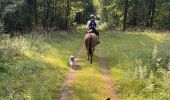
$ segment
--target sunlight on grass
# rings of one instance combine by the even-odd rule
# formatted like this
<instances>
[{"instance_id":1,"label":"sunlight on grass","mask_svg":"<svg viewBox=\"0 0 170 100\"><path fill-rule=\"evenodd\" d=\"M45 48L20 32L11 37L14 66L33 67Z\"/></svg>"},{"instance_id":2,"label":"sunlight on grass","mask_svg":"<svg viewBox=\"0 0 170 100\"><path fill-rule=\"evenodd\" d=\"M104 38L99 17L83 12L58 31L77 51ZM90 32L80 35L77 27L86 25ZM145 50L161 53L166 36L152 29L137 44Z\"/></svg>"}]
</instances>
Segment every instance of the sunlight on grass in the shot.
<instances>
[{"instance_id":1,"label":"sunlight on grass","mask_svg":"<svg viewBox=\"0 0 170 100\"><path fill-rule=\"evenodd\" d=\"M105 86L104 81L103 81L98 68L95 67L100 65L96 64L93 63L93 65L87 64L85 65L88 66L90 66L83 69L83 71L79 72L76 77L76 81L74 85L74 89L73 100L103 100L107 98L106 95L107 94L105 90L106 87ZM84 67L86 66L83 66L83 68Z\"/></svg>"},{"instance_id":2,"label":"sunlight on grass","mask_svg":"<svg viewBox=\"0 0 170 100\"><path fill-rule=\"evenodd\" d=\"M0 57L0 99L22 100L26 99L39 100L51 100L56 97L65 77L66 77L68 70L68 58L70 54L76 55L79 48L83 42L82 33L69 34L60 32L59 34L36 36L27 36L11 38L7 38L0 41L1 46L0 51L1 56ZM106 59L110 68L114 80L116 85L117 91L125 99L132 100L130 99L143 100L143 99L150 100L168 100L170 87L169 82L168 84L169 75L164 67L166 64L166 58L168 54L170 37L168 34L147 33L115 32L108 31L106 32L101 32L101 43L100 48L104 51ZM73 100L105 100L107 97L106 88L100 72L100 67L98 63L98 58L96 54L94 54L94 63L90 65L89 61L84 60L79 63L81 70L77 73L75 83L73 87ZM84 59L86 59L86 52L84 48L80 56ZM158 65L155 61L156 58L161 58L164 60ZM97 53L98 49L94 52Z\"/></svg>"},{"instance_id":3,"label":"sunlight on grass","mask_svg":"<svg viewBox=\"0 0 170 100\"><path fill-rule=\"evenodd\" d=\"M76 75L76 79L74 84L73 87L73 93L72 100L105 100L107 98L107 94L105 90L106 90L105 84L103 80L101 75L99 61L98 62L98 57L96 56L97 48L96 50L94 55L95 55L93 60L93 64L89 64L91 63L87 60L86 59L87 57L85 48L84 48L81 54L81 58L86 60L83 61L78 63L79 66L80 64L81 69Z\"/></svg>"},{"instance_id":4,"label":"sunlight on grass","mask_svg":"<svg viewBox=\"0 0 170 100\"><path fill-rule=\"evenodd\" d=\"M66 69L67 64L64 60L59 57L59 53L58 56L56 53L58 52L55 53L56 57L54 55L50 55L53 54L53 51L49 50L52 51L49 53L52 53L47 55L49 56L45 55L47 56L44 56L36 52L30 51L26 51L24 52L25 56L31 59L35 59L37 57L38 57L37 60L41 61L42 62L50 64L54 66L56 66L65 67Z\"/></svg>"},{"instance_id":5,"label":"sunlight on grass","mask_svg":"<svg viewBox=\"0 0 170 100\"><path fill-rule=\"evenodd\" d=\"M68 58L71 53L75 55L80 46L82 42L81 41L81 34L77 33L74 34L70 33L71 35L64 33L56 34L47 34L37 35L34 32L35 36L29 35L27 35L22 37L6 38L2 41L0 41L0 44L3 45L0 51L3 55L4 56L0 56L0 60L4 60L4 63L0 63L3 67L1 68L0 66L0 81L0 95L0 99L13 100L22 100L26 99L33 100L51 100L55 98L58 94L58 92L66 75L68 71Z\"/></svg>"},{"instance_id":6,"label":"sunlight on grass","mask_svg":"<svg viewBox=\"0 0 170 100\"><path fill-rule=\"evenodd\" d=\"M168 40L170 40L170 37L168 33L143 33L152 39L157 41L160 42L164 42Z\"/></svg>"},{"instance_id":7,"label":"sunlight on grass","mask_svg":"<svg viewBox=\"0 0 170 100\"><path fill-rule=\"evenodd\" d=\"M111 68L113 79L117 80L116 81L117 92L120 93L123 98L129 100L133 100L131 99L138 100L168 100L169 97L168 92L169 94L170 85L168 82L168 73L164 68L163 70L162 65L159 66L156 72L154 72L154 68L155 69L157 65L154 65L153 54L156 58L160 57L166 60L168 55L169 55L168 51L169 49L168 48L170 40L170 35L168 34L155 33L139 32L131 33L133 32L113 32L109 31L101 34L101 41L103 45L101 45L105 53L107 61L108 61L109 65ZM155 45L157 46L156 51L156 52L153 51L155 47ZM167 62L162 63L162 64L166 63Z\"/></svg>"}]
</instances>

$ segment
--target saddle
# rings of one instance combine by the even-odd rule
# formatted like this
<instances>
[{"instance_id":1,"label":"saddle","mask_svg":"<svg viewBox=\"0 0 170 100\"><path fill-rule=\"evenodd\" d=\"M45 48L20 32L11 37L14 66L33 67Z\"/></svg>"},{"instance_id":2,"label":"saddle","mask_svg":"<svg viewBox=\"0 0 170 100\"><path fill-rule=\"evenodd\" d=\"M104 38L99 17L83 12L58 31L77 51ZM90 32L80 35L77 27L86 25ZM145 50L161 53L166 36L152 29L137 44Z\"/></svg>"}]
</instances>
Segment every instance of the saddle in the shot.
<instances>
[{"instance_id":1,"label":"saddle","mask_svg":"<svg viewBox=\"0 0 170 100\"><path fill-rule=\"evenodd\" d=\"M93 31L94 30L90 29L86 31L89 33L93 33Z\"/></svg>"},{"instance_id":2,"label":"saddle","mask_svg":"<svg viewBox=\"0 0 170 100\"><path fill-rule=\"evenodd\" d=\"M90 30L87 30L85 34L92 33L96 34L97 36L97 40L98 40L97 44L100 44L99 38L99 34L94 31L93 29L88 29Z\"/></svg>"}]
</instances>

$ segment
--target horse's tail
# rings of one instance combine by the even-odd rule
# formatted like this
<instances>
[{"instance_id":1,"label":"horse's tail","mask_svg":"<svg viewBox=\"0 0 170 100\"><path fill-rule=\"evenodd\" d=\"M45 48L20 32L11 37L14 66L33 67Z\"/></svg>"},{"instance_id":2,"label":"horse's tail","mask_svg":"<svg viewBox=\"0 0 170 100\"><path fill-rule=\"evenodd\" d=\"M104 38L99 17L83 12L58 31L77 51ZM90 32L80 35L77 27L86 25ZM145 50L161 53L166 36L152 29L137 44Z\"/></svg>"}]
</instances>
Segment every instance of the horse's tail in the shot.
<instances>
[{"instance_id":1,"label":"horse's tail","mask_svg":"<svg viewBox=\"0 0 170 100\"><path fill-rule=\"evenodd\" d=\"M90 36L88 46L88 50L90 56L91 54L91 57L93 53L92 48L92 36Z\"/></svg>"}]
</instances>

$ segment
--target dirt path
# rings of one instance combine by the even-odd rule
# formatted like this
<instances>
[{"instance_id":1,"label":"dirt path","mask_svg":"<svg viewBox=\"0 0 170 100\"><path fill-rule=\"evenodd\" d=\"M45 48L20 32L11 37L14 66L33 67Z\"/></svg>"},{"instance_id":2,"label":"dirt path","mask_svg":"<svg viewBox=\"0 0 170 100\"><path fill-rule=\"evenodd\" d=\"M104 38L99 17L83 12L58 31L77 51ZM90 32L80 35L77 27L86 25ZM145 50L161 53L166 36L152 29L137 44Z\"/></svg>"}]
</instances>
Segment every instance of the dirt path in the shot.
<instances>
[{"instance_id":1,"label":"dirt path","mask_svg":"<svg viewBox=\"0 0 170 100\"><path fill-rule=\"evenodd\" d=\"M110 69L109 68L107 64L103 53L102 50L99 50L98 55L99 55L98 58L99 56L100 71L102 76L103 82L104 80L106 90L108 94L107 93L106 99L109 98L111 99L109 100L119 100L118 96L117 95L116 91L113 86L113 82L114 83L111 77ZM73 94L73 86L75 81L76 73L80 72L70 68L69 74L68 75L63 84L61 90L60 88L59 96L55 99L60 100L71 100L70 96L71 98ZM81 59L82 52L84 49L83 45L79 50L76 57L76 62L80 62L78 61L81 60ZM80 66L75 66L78 67Z\"/></svg>"},{"instance_id":2,"label":"dirt path","mask_svg":"<svg viewBox=\"0 0 170 100\"><path fill-rule=\"evenodd\" d=\"M114 82L112 78L111 77L111 73L107 64L106 60L102 51L103 50L99 50L99 54L101 54L97 57L99 57L99 62L101 67L100 72L101 70L102 77L105 83L105 86L107 90L106 90L108 94L107 93L107 98L110 98L110 100L120 100L117 95L116 91L113 85Z\"/></svg>"},{"instance_id":3,"label":"dirt path","mask_svg":"<svg viewBox=\"0 0 170 100\"><path fill-rule=\"evenodd\" d=\"M57 100L71 100L71 98L70 98L73 92L73 88L72 90L75 79L75 77L77 72L76 69L71 69L70 67L68 75L65 80L60 90L59 95L56 99ZM80 59L81 54L84 48L83 49L83 45L79 50L76 57L76 60L79 61ZM77 68L80 66L76 66Z\"/></svg>"}]
</instances>

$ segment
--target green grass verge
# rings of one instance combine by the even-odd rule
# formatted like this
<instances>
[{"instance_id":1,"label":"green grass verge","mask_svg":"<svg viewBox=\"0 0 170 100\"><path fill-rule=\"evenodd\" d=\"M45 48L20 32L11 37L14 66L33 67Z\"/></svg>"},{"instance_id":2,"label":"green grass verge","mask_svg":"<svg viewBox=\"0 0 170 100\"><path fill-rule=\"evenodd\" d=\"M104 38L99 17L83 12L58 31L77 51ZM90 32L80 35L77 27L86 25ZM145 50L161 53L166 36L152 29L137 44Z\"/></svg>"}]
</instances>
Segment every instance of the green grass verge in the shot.
<instances>
[{"instance_id":1,"label":"green grass verge","mask_svg":"<svg viewBox=\"0 0 170 100\"><path fill-rule=\"evenodd\" d=\"M0 41L0 99L9 99L16 100L21 99L46 100L50 100L55 98L68 71L68 58L71 53L75 55L78 49L81 45L83 39L81 33L69 34L63 31L62 33L50 34L27 36L11 38L7 37ZM140 33L120 32L101 32L101 42L100 47L104 52L113 76L113 80L115 80L116 84L117 90L124 99L128 99L130 100L134 99L139 100L139 99L154 100L168 100L170 91L169 76L170 75L166 69L167 63L167 58L169 54L169 44L170 38L169 34ZM97 56L94 57L94 63L90 64L86 59L86 53L85 48L81 56L86 60L79 63L82 69L77 73L75 83L73 87L73 100L103 100L107 98L106 95L107 95L104 82L101 75ZM161 62L156 62L156 58L162 58ZM97 48L94 55L99 55Z\"/></svg>"},{"instance_id":2,"label":"green grass verge","mask_svg":"<svg viewBox=\"0 0 170 100\"><path fill-rule=\"evenodd\" d=\"M26 99L33 100L53 100L58 94L59 89L68 71L68 58L70 54L76 54L78 50L82 43L82 33L71 33L61 32L59 33L51 33L35 35L29 35L18 37L10 38L6 37L5 36L3 40L0 40L0 46L1 44L0 51L0 99L9 100L22 100Z\"/></svg>"},{"instance_id":3,"label":"green grass verge","mask_svg":"<svg viewBox=\"0 0 170 100\"><path fill-rule=\"evenodd\" d=\"M125 99L134 100L168 100L170 97L169 92L170 94L170 88L169 77L170 73L166 70L166 68L168 64L167 60L169 59L170 54L169 50L170 34L160 33L142 33L120 32L113 32L109 31L107 32L101 32L101 41L102 43L100 44L105 52L106 58L108 62L112 72L113 78L116 82L117 92ZM159 62L155 61L159 58L163 59Z\"/></svg>"},{"instance_id":4,"label":"green grass verge","mask_svg":"<svg viewBox=\"0 0 170 100\"><path fill-rule=\"evenodd\" d=\"M73 93L72 100L105 100L107 97L107 93L105 83L102 78L100 70L99 60L97 55L98 55L97 53L98 49L96 49L94 58L93 59L93 64L90 64L90 60L89 62L86 58L87 58L85 47L81 54L81 58L83 59L85 59L77 64L81 67L81 70L76 74L76 78L73 88Z\"/></svg>"}]
</instances>

